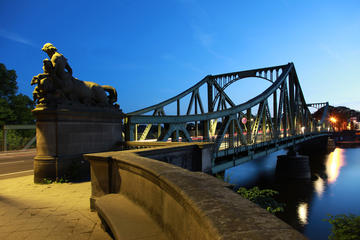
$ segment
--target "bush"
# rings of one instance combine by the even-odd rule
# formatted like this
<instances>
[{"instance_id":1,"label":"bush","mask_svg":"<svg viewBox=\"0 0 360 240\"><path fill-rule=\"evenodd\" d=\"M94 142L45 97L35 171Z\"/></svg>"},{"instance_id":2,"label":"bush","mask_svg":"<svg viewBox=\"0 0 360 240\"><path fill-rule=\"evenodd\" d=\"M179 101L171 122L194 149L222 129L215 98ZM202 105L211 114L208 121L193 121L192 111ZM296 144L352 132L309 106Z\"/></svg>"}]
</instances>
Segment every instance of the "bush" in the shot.
<instances>
[{"instance_id":1,"label":"bush","mask_svg":"<svg viewBox=\"0 0 360 240\"><path fill-rule=\"evenodd\" d=\"M261 190L257 187L252 188L248 190L246 188L242 187L237 190L237 191L241 196L251 201L270 212L270 213L283 212L285 204L277 202L273 197L273 196L278 194L278 192L270 189L265 189Z\"/></svg>"},{"instance_id":2,"label":"bush","mask_svg":"<svg viewBox=\"0 0 360 240\"><path fill-rule=\"evenodd\" d=\"M353 214L345 215L346 214L341 214L335 216L329 215L329 218L324 220L332 224L332 232L330 236L329 234L329 239L334 240L356 240L360 239L360 216L357 216Z\"/></svg>"},{"instance_id":3,"label":"bush","mask_svg":"<svg viewBox=\"0 0 360 240\"><path fill-rule=\"evenodd\" d=\"M15 150L22 149L35 135L35 129L28 129L24 130L18 129L20 130L7 130L7 150ZM4 131L0 130L0 149L3 150L3 132ZM35 142L29 147L35 147L36 143Z\"/></svg>"}]
</instances>

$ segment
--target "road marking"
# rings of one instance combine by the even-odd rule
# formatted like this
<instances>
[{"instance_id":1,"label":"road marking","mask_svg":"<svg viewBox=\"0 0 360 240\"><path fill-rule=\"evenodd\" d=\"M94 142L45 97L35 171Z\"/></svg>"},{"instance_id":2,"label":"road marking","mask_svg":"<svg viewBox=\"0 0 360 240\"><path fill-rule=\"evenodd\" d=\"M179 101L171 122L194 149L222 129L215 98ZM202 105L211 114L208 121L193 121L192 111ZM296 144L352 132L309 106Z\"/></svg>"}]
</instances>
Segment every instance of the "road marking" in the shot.
<instances>
[{"instance_id":1,"label":"road marking","mask_svg":"<svg viewBox=\"0 0 360 240\"><path fill-rule=\"evenodd\" d=\"M23 150L17 151L12 151L0 152L0 156L4 156L19 155L25 155L32 154L36 153L36 149L34 150L30 149L32 150L28 150L22 151Z\"/></svg>"},{"instance_id":2,"label":"road marking","mask_svg":"<svg viewBox=\"0 0 360 240\"><path fill-rule=\"evenodd\" d=\"M12 164L22 162L26 162L24 161L11 161L13 162L8 162L0 163L0 165L7 164Z\"/></svg>"},{"instance_id":3,"label":"road marking","mask_svg":"<svg viewBox=\"0 0 360 240\"><path fill-rule=\"evenodd\" d=\"M5 155L0 155L0 160L12 159L17 158L34 158L35 156L35 154L28 154L26 155L7 155L3 156Z\"/></svg>"},{"instance_id":4,"label":"road marking","mask_svg":"<svg viewBox=\"0 0 360 240\"><path fill-rule=\"evenodd\" d=\"M29 172L33 172L33 170L25 170L27 171L22 171L10 173L4 174L0 174L0 177L5 176L17 174Z\"/></svg>"}]
</instances>

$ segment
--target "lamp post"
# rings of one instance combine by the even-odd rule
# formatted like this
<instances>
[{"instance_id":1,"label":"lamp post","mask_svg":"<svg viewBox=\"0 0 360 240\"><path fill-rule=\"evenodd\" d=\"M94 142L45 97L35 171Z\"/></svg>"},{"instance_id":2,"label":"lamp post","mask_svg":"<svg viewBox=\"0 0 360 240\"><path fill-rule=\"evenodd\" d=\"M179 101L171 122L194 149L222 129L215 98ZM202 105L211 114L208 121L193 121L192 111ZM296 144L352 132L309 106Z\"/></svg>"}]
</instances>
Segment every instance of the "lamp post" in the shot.
<instances>
[{"instance_id":1,"label":"lamp post","mask_svg":"<svg viewBox=\"0 0 360 240\"><path fill-rule=\"evenodd\" d=\"M336 126L335 125L337 121L338 120L334 117L330 117L330 119L329 119L332 124L332 126L334 129L335 130L336 130Z\"/></svg>"}]
</instances>

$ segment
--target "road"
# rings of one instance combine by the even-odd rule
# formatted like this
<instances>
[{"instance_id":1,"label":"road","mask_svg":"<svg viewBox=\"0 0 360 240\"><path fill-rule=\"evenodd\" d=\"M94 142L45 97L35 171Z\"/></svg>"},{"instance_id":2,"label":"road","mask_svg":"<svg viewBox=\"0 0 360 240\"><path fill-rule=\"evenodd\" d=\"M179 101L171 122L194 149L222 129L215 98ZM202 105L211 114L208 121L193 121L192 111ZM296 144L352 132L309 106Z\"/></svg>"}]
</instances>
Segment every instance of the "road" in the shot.
<instances>
[{"instance_id":1,"label":"road","mask_svg":"<svg viewBox=\"0 0 360 240\"><path fill-rule=\"evenodd\" d=\"M15 151L0 152L0 180L10 178L24 176L33 174L33 159L36 154L36 149L31 149L27 150Z\"/></svg>"}]
</instances>

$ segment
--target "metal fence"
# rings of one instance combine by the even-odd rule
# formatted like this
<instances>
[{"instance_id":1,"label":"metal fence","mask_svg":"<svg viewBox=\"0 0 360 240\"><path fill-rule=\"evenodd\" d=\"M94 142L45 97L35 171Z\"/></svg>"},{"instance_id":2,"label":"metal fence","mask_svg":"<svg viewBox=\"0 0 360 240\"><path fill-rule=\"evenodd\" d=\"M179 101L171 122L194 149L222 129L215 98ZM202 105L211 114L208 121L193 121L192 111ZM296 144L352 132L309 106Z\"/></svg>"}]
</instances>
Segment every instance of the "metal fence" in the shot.
<instances>
[{"instance_id":1,"label":"metal fence","mask_svg":"<svg viewBox=\"0 0 360 240\"><path fill-rule=\"evenodd\" d=\"M3 125L2 128L2 149L3 151L7 151L8 141L7 137L8 133L8 130L21 130L32 129L36 129L36 125ZM22 149L28 149L36 140L36 133L35 136L28 141Z\"/></svg>"}]
</instances>

